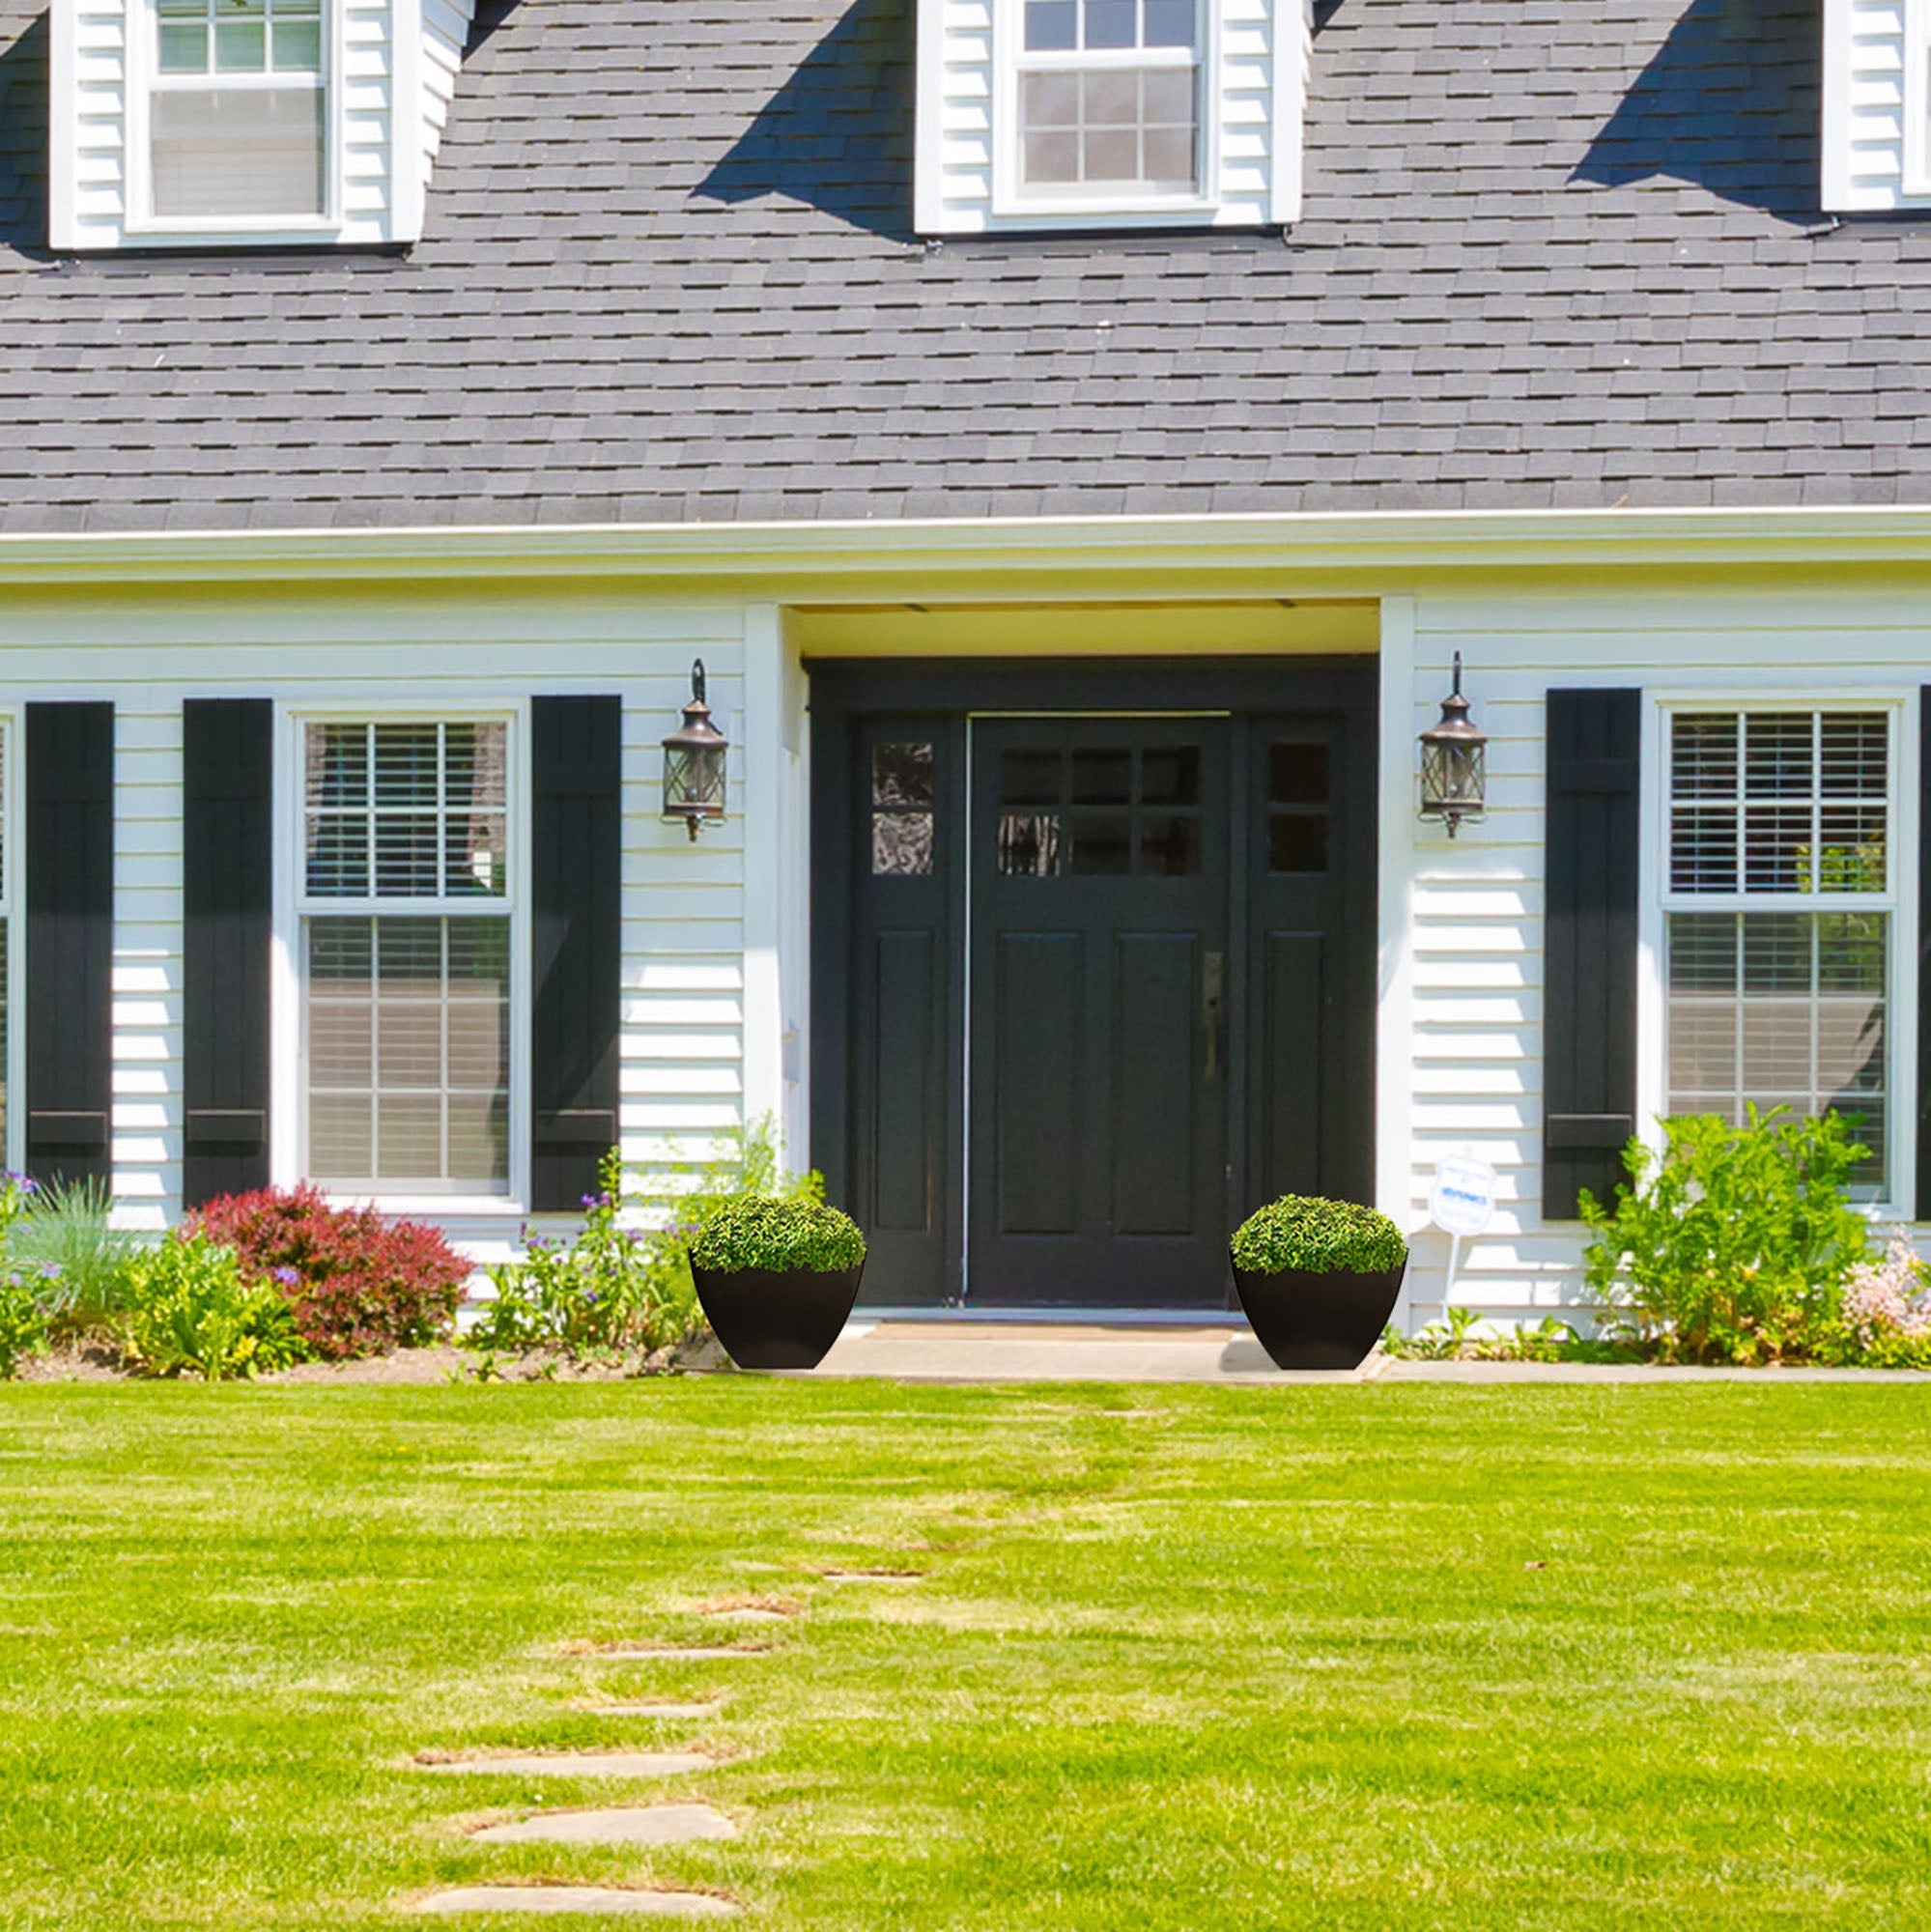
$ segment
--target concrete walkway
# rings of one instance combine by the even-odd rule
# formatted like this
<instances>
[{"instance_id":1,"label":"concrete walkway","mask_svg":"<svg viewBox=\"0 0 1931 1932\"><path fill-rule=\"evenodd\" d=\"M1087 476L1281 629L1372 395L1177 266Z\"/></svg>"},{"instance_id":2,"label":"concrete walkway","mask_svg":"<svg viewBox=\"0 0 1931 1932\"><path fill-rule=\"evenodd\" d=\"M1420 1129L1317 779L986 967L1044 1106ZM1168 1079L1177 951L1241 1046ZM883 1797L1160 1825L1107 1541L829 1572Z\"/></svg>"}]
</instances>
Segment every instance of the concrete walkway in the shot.
<instances>
[{"instance_id":1,"label":"concrete walkway","mask_svg":"<svg viewBox=\"0 0 1931 1932\"><path fill-rule=\"evenodd\" d=\"M1756 1382L1895 1380L1931 1385L1931 1377L1903 1372L1819 1369L1742 1370L1525 1363L1397 1361L1377 1353L1354 1372L1291 1374L1276 1370L1246 1326L1236 1321L1203 1326L996 1322L962 1317L924 1321L867 1321L861 1316L852 1321L814 1376L962 1383L1015 1381L1110 1381L1334 1386L1370 1381L1436 1381L1477 1384L1698 1381Z\"/></svg>"}]
</instances>

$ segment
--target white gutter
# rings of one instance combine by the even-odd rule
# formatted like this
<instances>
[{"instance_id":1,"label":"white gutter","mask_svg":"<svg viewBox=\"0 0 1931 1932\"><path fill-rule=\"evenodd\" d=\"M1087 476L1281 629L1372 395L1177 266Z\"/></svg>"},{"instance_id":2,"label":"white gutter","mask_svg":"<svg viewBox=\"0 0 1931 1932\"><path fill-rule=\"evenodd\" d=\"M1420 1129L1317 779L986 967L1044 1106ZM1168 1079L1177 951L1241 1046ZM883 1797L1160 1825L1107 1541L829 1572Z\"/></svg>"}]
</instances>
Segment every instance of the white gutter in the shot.
<instances>
[{"instance_id":1,"label":"white gutter","mask_svg":"<svg viewBox=\"0 0 1931 1932\"><path fill-rule=\"evenodd\" d=\"M1931 563L1931 505L1903 507L1718 508L1327 513L626 525L416 526L205 532L0 534L0 581L53 585L134 582L637 575L724 579L736 590L751 577L781 580L799 596L815 584L932 571L968 576L1093 569L1115 572L1410 573L1506 568L1576 570L1779 564Z\"/></svg>"}]
</instances>

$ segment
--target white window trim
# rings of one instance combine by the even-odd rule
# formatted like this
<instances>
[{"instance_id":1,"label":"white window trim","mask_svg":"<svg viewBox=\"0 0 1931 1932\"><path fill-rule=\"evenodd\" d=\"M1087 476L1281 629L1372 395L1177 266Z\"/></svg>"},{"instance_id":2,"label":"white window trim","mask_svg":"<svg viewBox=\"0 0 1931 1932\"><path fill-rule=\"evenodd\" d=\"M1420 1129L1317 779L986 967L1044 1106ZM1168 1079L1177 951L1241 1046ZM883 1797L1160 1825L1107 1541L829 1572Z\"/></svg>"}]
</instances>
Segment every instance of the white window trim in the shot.
<instances>
[{"instance_id":1,"label":"white window trim","mask_svg":"<svg viewBox=\"0 0 1931 1932\"><path fill-rule=\"evenodd\" d=\"M325 97L325 213L309 217L266 216L215 218L158 216L153 213L151 101L159 73L158 10L155 0L128 0L127 68L128 71L125 233L128 238L193 242L206 245L310 245L334 240L343 230L343 157L345 150L345 11L339 0L324 0L322 87Z\"/></svg>"},{"instance_id":2,"label":"white window trim","mask_svg":"<svg viewBox=\"0 0 1931 1932\"><path fill-rule=\"evenodd\" d=\"M1917 1163L1918 847L1919 750L1917 730L1906 727L1919 701L1917 687L1846 684L1826 693L1810 688L1718 687L1651 693L1643 733L1639 867L1637 1135L1654 1151L1661 1151L1661 1121L1667 1104L1665 914L1690 907L1696 895L1669 893L1664 867L1670 818L1667 749L1674 713L1724 710L1728 712L1884 710L1889 718L1890 795L1888 813L1888 874L1892 888L1885 902L1891 919L1887 973L1888 1169L1878 1202L1860 1205L1874 1221L1909 1220ZM1824 911L1872 903L1859 895L1750 895L1752 909Z\"/></svg>"},{"instance_id":3,"label":"white window trim","mask_svg":"<svg viewBox=\"0 0 1931 1932\"><path fill-rule=\"evenodd\" d=\"M478 1219L523 1219L530 1212L531 918L528 759L529 711L527 699L509 699L456 688L445 696L395 697L365 705L289 702L279 708L273 784L277 801L272 887L274 910L271 971L271 1037L270 1178L275 1186L289 1187L307 1178L305 1082L302 1049L305 984L300 927L309 911L299 886L304 838L303 733L307 724L321 723L489 722L506 724L507 918L511 921L509 1131L509 1184L506 1194L342 1193L318 1182L329 1201L346 1206L370 1201L384 1212ZM465 908L438 899L436 913L460 916ZM345 901L344 910L353 915L364 902Z\"/></svg>"},{"instance_id":4,"label":"white window trim","mask_svg":"<svg viewBox=\"0 0 1931 1932\"><path fill-rule=\"evenodd\" d=\"M1902 79L1903 142L1901 190L1906 197L1931 197L1931 0L1905 0L1903 16L1904 69Z\"/></svg>"},{"instance_id":5,"label":"white window trim","mask_svg":"<svg viewBox=\"0 0 1931 1932\"><path fill-rule=\"evenodd\" d=\"M1022 189L1019 177L1019 75L1039 57L1024 58L1024 0L996 0L993 20L994 92L992 110L993 173L991 213L1002 224L1034 222L1064 231L1083 225L1211 222L1220 209L1221 89L1221 0L1198 0L1199 40L1191 62L1198 78L1200 182L1195 191L1166 194L1145 191L1045 194ZM1056 57L1050 64L1076 70L1106 65L1137 67L1183 63L1162 58L1175 50L1131 48Z\"/></svg>"}]
</instances>

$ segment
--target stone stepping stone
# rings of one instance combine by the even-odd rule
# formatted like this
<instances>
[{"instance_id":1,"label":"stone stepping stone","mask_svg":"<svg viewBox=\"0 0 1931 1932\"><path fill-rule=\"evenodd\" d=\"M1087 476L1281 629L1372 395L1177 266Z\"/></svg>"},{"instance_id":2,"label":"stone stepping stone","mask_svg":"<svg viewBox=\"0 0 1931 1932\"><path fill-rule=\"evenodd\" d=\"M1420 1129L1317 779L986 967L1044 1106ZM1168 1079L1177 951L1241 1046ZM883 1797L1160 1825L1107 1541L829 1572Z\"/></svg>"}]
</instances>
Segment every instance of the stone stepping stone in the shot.
<instances>
[{"instance_id":1,"label":"stone stepping stone","mask_svg":"<svg viewBox=\"0 0 1931 1932\"><path fill-rule=\"evenodd\" d=\"M722 1700L706 1702L601 1702L580 1701L571 1705L571 1709L590 1715L678 1720L702 1720L718 1716L723 1708Z\"/></svg>"},{"instance_id":2,"label":"stone stepping stone","mask_svg":"<svg viewBox=\"0 0 1931 1932\"><path fill-rule=\"evenodd\" d=\"M611 1752L553 1752L416 1761L414 1768L425 1773L546 1776L611 1777L669 1777L715 1767L716 1759L691 1751L614 1751Z\"/></svg>"},{"instance_id":3,"label":"stone stepping stone","mask_svg":"<svg viewBox=\"0 0 1931 1932\"><path fill-rule=\"evenodd\" d=\"M423 1900L416 1909L424 1915L448 1916L471 1913L552 1915L563 1914L646 1917L693 1920L735 1918L739 1908L710 1894L667 1891L632 1891L582 1886L477 1886L441 1892Z\"/></svg>"},{"instance_id":4,"label":"stone stepping stone","mask_svg":"<svg viewBox=\"0 0 1931 1932\"><path fill-rule=\"evenodd\" d=\"M773 1647L765 1642L747 1641L722 1646L674 1645L649 1640L621 1640L565 1645L560 1654L597 1659L701 1662L722 1661L768 1654Z\"/></svg>"},{"instance_id":5,"label":"stone stepping stone","mask_svg":"<svg viewBox=\"0 0 1931 1932\"><path fill-rule=\"evenodd\" d=\"M877 1583L917 1584L925 1580L925 1572L874 1568L833 1570L822 1572L823 1580L834 1583Z\"/></svg>"},{"instance_id":6,"label":"stone stepping stone","mask_svg":"<svg viewBox=\"0 0 1931 1932\"><path fill-rule=\"evenodd\" d=\"M524 1820L481 1829L472 1833L473 1841L483 1843L556 1842L645 1845L663 1845L738 1837L737 1827L730 1818L705 1804L670 1804L542 1814Z\"/></svg>"},{"instance_id":7,"label":"stone stepping stone","mask_svg":"<svg viewBox=\"0 0 1931 1932\"><path fill-rule=\"evenodd\" d=\"M697 1614L710 1617L749 1621L777 1622L787 1621L803 1614L806 1606L801 1603L789 1600L742 1600L732 1599L697 1605Z\"/></svg>"}]
</instances>

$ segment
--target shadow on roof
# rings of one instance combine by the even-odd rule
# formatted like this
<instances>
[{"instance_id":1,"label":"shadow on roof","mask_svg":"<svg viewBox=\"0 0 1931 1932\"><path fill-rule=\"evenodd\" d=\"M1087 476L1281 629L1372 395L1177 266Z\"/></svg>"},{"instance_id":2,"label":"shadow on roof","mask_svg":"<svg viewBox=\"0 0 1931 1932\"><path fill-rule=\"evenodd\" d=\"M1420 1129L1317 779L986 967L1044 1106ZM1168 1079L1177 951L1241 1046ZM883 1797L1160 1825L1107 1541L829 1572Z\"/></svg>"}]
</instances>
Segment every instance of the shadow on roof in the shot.
<instances>
[{"instance_id":1,"label":"shadow on roof","mask_svg":"<svg viewBox=\"0 0 1931 1932\"><path fill-rule=\"evenodd\" d=\"M0 50L0 247L44 256L48 242L46 171L48 129L48 21L44 14L34 19L12 44Z\"/></svg>"},{"instance_id":2,"label":"shadow on roof","mask_svg":"<svg viewBox=\"0 0 1931 1932\"><path fill-rule=\"evenodd\" d=\"M1820 221L1820 0L1691 0L1663 43L1597 135L1571 179L1616 186L1661 177L1699 185L1719 199L1804 226Z\"/></svg>"},{"instance_id":3,"label":"shadow on roof","mask_svg":"<svg viewBox=\"0 0 1931 1932\"><path fill-rule=\"evenodd\" d=\"M750 126L694 191L694 195L731 205L773 194L793 199L866 232L910 241L912 193L913 27L910 0L853 0L844 14L766 103Z\"/></svg>"}]
</instances>

